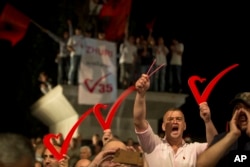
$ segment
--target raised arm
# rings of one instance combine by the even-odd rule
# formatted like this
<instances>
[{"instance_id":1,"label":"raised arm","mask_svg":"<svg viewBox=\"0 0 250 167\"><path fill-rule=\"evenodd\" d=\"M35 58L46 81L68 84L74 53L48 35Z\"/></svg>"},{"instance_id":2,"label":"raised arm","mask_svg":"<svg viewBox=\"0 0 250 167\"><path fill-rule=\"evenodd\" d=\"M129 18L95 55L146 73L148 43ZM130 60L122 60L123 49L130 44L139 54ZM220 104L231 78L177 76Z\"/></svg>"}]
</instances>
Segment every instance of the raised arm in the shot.
<instances>
[{"instance_id":1,"label":"raised arm","mask_svg":"<svg viewBox=\"0 0 250 167\"><path fill-rule=\"evenodd\" d=\"M148 124L146 120L146 91L149 89L150 85L150 81L148 75L145 74L141 74L143 75L136 81L135 86L136 90L137 90L134 103L133 114L134 123L135 127L138 132L143 131L147 129Z\"/></svg>"},{"instance_id":2,"label":"raised arm","mask_svg":"<svg viewBox=\"0 0 250 167\"><path fill-rule=\"evenodd\" d=\"M203 120L204 120L206 131L206 137L208 145L210 145L214 137L214 136L218 134L217 130L214 125L211 119L211 114L210 109L207 103L208 102L204 102L199 104L200 110L200 115Z\"/></svg>"},{"instance_id":3,"label":"raised arm","mask_svg":"<svg viewBox=\"0 0 250 167\"><path fill-rule=\"evenodd\" d=\"M73 45L73 41L72 37L70 37L67 42L67 49L71 52L75 51Z\"/></svg>"},{"instance_id":4,"label":"raised arm","mask_svg":"<svg viewBox=\"0 0 250 167\"><path fill-rule=\"evenodd\" d=\"M67 21L69 33L69 36L72 36L73 34L73 28L72 23L70 19L67 20Z\"/></svg>"},{"instance_id":5,"label":"raised arm","mask_svg":"<svg viewBox=\"0 0 250 167\"><path fill-rule=\"evenodd\" d=\"M239 116L240 111L236 111L232 118L230 122L230 132L224 137L219 141L208 148L202 153L198 156L196 166L199 167L212 167L216 165L223 156L228 150L233 143L238 139L241 134L241 133L237 126L237 123L236 123Z\"/></svg>"}]
</instances>

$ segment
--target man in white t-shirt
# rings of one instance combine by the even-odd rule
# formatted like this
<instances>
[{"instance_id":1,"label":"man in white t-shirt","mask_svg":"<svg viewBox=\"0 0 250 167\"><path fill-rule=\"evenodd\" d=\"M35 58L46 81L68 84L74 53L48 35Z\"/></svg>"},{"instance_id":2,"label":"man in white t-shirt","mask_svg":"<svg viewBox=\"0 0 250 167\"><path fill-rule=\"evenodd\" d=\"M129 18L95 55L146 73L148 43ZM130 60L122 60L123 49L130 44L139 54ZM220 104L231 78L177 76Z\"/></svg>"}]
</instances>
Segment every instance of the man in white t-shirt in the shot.
<instances>
[{"instance_id":1,"label":"man in white t-shirt","mask_svg":"<svg viewBox=\"0 0 250 167\"><path fill-rule=\"evenodd\" d=\"M172 43L170 46L171 59L169 65L169 91L171 92L177 90L178 93L182 92L182 78L181 74L182 66L182 58L184 50L184 44L177 40L178 39L174 39L173 38ZM176 79L176 84L174 87L175 80Z\"/></svg>"},{"instance_id":2,"label":"man in white t-shirt","mask_svg":"<svg viewBox=\"0 0 250 167\"><path fill-rule=\"evenodd\" d=\"M165 64L165 66L161 67L161 70L160 70L154 74L154 80L153 78L154 84L153 82L154 87L154 91L158 91L163 92L165 91L166 72L167 60L167 56L169 52L169 50L165 44L164 42L164 38L163 37L159 37L157 41L157 43L155 47L154 48L154 54L156 61L155 65L154 66L155 69L159 68L161 65Z\"/></svg>"},{"instance_id":3,"label":"man in white t-shirt","mask_svg":"<svg viewBox=\"0 0 250 167\"><path fill-rule=\"evenodd\" d=\"M137 55L137 48L135 44L135 40L134 36L129 36L127 40L126 38L125 41L121 44L119 49L120 55L119 61L120 69L120 78L119 80L122 88L126 88L132 84L133 84L134 80L135 70L134 72L135 59Z\"/></svg>"},{"instance_id":4,"label":"man in white t-shirt","mask_svg":"<svg viewBox=\"0 0 250 167\"><path fill-rule=\"evenodd\" d=\"M80 27L76 27L75 32L75 34L69 38L67 45L67 47L70 52L70 65L68 77L68 84L71 85L77 85L78 83L78 72L81 59L82 53L83 53L84 45L84 37L82 33L82 31Z\"/></svg>"}]
</instances>

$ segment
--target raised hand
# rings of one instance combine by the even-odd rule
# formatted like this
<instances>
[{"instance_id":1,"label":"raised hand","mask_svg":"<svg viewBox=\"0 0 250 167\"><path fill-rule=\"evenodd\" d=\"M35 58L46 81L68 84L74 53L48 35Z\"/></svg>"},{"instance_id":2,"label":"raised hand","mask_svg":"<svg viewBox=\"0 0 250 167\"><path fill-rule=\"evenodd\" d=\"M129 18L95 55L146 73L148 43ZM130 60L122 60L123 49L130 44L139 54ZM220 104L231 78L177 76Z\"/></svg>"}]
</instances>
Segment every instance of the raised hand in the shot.
<instances>
[{"instance_id":1,"label":"raised hand","mask_svg":"<svg viewBox=\"0 0 250 167\"><path fill-rule=\"evenodd\" d=\"M94 159L93 159L91 163L88 167L95 167L100 165L105 157L109 155L111 155L115 154L115 153L118 149L116 150L103 150L96 155Z\"/></svg>"},{"instance_id":2,"label":"raised hand","mask_svg":"<svg viewBox=\"0 0 250 167\"><path fill-rule=\"evenodd\" d=\"M135 86L136 89L139 94L144 95L149 88L150 87L150 83L149 76L146 74L142 74L140 78L136 81Z\"/></svg>"},{"instance_id":3,"label":"raised hand","mask_svg":"<svg viewBox=\"0 0 250 167\"><path fill-rule=\"evenodd\" d=\"M244 113L246 116L247 121L246 119L247 123L247 124L246 127L247 125L246 129L246 133L248 136L249 138L250 136L250 111L249 111L245 109L244 109L240 112L244 112Z\"/></svg>"},{"instance_id":4,"label":"raised hand","mask_svg":"<svg viewBox=\"0 0 250 167\"><path fill-rule=\"evenodd\" d=\"M102 140L104 146L109 140L110 140L114 137L113 136L111 129L107 129L103 131L103 133Z\"/></svg>"},{"instance_id":5,"label":"raised hand","mask_svg":"<svg viewBox=\"0 0 250 167\"><path fill-rule=\"evenodd\" d=\"M232 133L236 136L239 137L241 134L241 132L237 125L237 124L239 117L241 111L237 109L233 115L233 116L230 122L230 133Z\"/></svg>"},{"instance_id":6,"label":"raised hand","mask_svg":"<svg viewBox=\"0 0 250 167\"><path fill-rule=\"evenodd\" d=\"M64 158L59 161L59 167L69 167L69 161L70 157L68 155L64 154L63 157Z\"/></svg>"},{"instance_id":7,"label":"raised hand","mask_svg":"<svg viewBox=\"0 0 250 167\"><path fill-rule=\"evenodd\" d=\"M203 102L199 104L200 112L200 117L205 121L203 122L207 122L211 120L211 116L210 109L207 103L208 102Z\"/></svg>"}]
</instances>

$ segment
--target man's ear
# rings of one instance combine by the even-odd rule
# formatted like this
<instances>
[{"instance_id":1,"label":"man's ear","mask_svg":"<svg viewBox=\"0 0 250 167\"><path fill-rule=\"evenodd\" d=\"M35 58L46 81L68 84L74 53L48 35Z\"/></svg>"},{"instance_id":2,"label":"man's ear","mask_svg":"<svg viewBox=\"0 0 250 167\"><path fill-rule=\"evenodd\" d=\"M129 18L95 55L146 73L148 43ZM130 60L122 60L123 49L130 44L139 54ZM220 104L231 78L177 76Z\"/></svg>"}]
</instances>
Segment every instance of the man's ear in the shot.
<instances>
[{"instance_id":1,"label":"man's ear","mask_svg":"<svg viewBox=\"0 0 250 167\"><path fill-rule=\"evenodd\" d=\"M166 130L164 122L162 122L162 129L165 133L165 131Z\"/></svg>"},{"instance_id":2,"label":"man's ear","mask_svg":"<svg viewBox=\"0 0 250 167\"><path fill-rule=\"evenodd\" d=\"M186 130L186 122L184 122L184 130Z\"/></svg>"}]
</instances>

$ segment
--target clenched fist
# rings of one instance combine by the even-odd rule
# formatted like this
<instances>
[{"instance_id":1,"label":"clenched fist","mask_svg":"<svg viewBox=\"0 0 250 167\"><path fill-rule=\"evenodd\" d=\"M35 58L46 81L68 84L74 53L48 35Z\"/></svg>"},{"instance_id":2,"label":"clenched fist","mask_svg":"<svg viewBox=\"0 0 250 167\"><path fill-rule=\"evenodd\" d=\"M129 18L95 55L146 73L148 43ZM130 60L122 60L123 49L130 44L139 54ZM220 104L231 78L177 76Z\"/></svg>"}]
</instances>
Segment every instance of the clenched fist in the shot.
<instances>
[{"instance_id":1,"label":"clenched fist","mask_svg":"<svg viewBox=\"0 0 250 167\"><path fill-rule=\"evenodd\" d=\"M140 78L136 81L135 86L136 89L139 94L144 95L149 88L150 86L150 80L148 75L144 74L142 74Z\"/></svg>"}]
</instances>

